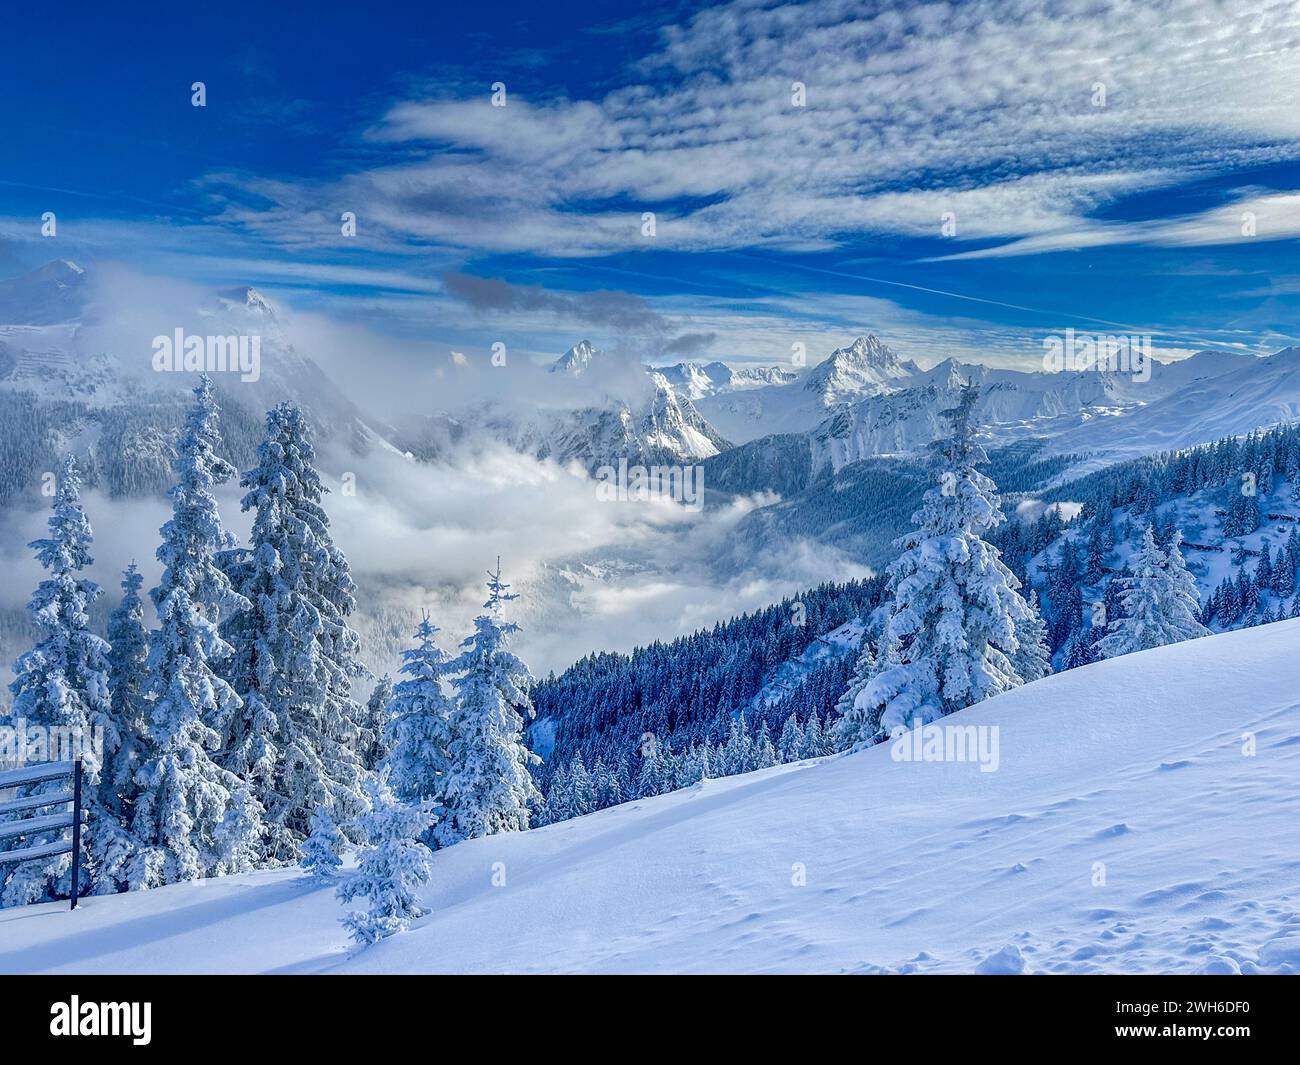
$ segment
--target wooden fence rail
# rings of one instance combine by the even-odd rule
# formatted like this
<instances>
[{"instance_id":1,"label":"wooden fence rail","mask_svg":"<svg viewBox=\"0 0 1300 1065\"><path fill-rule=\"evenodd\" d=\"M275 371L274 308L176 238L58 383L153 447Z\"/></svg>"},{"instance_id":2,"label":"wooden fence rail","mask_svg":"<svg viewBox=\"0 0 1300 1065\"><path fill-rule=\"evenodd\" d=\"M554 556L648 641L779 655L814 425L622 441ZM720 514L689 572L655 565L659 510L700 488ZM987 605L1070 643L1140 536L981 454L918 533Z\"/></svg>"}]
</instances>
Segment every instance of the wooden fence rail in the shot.
<instances>
[{"instance_id":1,"label":"wooden fence rail","mask_svg":"<svg viewBox=\"0 0 1300 1065\"><path fill-rule=\"evenodd\" d=\"M68 778L70 789L25 796L0 802L0 815L19 813L72 802L72 812L36 815L0 821L0 840L15 839L71 829L71 838L27 845L11 850L0 851L0 864L36 860L70 853L72 857L70 908L75 910L78 899L81 849L80 841L83 812L81 797L82 789L82 760L56 762L0 772L0 791Z\"/></svg>"}]
</instances>

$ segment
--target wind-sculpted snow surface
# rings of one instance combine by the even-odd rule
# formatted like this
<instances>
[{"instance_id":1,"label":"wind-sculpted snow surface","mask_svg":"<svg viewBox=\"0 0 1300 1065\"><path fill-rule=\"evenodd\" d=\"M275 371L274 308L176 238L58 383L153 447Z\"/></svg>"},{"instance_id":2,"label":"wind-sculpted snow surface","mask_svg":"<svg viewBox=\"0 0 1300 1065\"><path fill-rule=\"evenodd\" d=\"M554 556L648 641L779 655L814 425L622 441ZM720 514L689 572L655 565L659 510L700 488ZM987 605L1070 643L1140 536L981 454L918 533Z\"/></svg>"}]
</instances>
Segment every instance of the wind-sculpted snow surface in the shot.
<instances>
[{"instance_id":1,"label":"wind-sculpted snow surface","mask_svg":"<svg viewBox=\"0 0 1300 1065\"><path fill-rule=\"evenodd\" d=\"M333 972L515 971L608 972L1300 972L1300 669L1298 620L1215 636L1110 660L1031 683L943 720L944 724L998 728L996 772L971 762L897 761L887 744L853 755L783 766L609 809L539 830L473 840L437 853L422 902L430 912L405 933L362 951L348 946L334 894L290 871L251 874L121 896L91 898L71 915L59 904L0 911L0 972L250 971Z\"/></svg>"}]
</instances>

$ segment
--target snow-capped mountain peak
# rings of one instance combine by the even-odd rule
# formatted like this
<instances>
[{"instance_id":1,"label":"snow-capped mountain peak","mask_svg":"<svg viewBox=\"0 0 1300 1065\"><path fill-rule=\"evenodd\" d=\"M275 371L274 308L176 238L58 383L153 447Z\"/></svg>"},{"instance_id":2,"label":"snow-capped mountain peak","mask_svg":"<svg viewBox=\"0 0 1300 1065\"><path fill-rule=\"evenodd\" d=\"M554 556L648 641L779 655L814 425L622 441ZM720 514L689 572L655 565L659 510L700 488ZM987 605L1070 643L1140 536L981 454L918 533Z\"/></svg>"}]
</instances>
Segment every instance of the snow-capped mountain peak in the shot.
<instances>
[{"instance_id":1,"label":"snow-capped mountain peak","mask_svg":"<svg viewBox=\"0 0 1300 1065\"><path fill-rule=\"evenodd\" d=\"M804 384L804 389L819 396L825 405L830 406L849 398L860 398L898 387L900 382L916 373L915 365L904 361L873 333L856 338L849 346L837 349L824 361L813 368Z\"/></svg>"},{"instance_id":2,"label":"snow-capped mountain peak","mask_svg":"<svg viewBox=\"0 0 1300 1065\"><path fill-rule=\"evenodd\" d=\"M59 283L74 283L80 280L86 271L72 260L53 260L34 271L34 276L54 280Z\"/></svg>"},{"instance_id":3,"label":"snow-capped mountain peak","mask_svg":"<svg viewBox=\"0 0 1300 1065\"><path fill-rule=\"evenodd\" d=\"M0 281L0 323L8 325L50 325L73 321L81 316L85 308L88 292L84 269L74 262L60 259L51 261L36 269L20 276Z\"/></svg>"},{"instance_id":4,"label":"snow-capped mountain peak","mask_svg":"<svg viewBox=\"0 0 1300 1065\"><path fill-rule=\"evenodd\" d=\"M228 310L241 309L248 313L275 319L276 313L273 304L256 289L251 286L238 286L218 293L218 298L223 308Z\"/></svg>"},{"instance_id":5,"label":"snow-capped mountain peak","mask_svg":"<svg viewBox=\"0 0 1300 1065\"><path fill-rule=\"evenodd\" d=\"M584 339L572 347L550 367L550 372L576 376L587 370L598 353L589 340Z\"/></svg>"}]
</instances>

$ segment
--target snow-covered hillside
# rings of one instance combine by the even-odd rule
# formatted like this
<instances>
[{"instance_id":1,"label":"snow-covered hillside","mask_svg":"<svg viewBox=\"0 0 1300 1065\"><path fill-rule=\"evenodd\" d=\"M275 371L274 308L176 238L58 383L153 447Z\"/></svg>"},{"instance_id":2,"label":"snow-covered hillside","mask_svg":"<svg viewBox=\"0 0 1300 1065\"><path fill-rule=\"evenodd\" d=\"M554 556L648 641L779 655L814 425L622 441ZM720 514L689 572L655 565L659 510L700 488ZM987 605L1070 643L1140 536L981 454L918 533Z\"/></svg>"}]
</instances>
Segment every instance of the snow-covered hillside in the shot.
<instances>
[{"instance_id":1,"label":"snow-covered hillside","mask_svg":"<svg viewBox=\"0 0 1300 1065\"><path fill-rule=\"evenodd\" d=\"M717 781L522 834L476 839L437 854L425 901L432 912L404 934L359 952L348 947L333 894L287 870L88 900L73 914L57 903L0 912L0 972L715 972L1023 971L1028 972L1300 972L1300 667L1297 620L1143 652L1048 678L947 718L945 723L999 728L997 770L988 773L972 762L896 762L889 747Z\"/></svg>"},{"instance_id":2,"label":"snow-covered hillside","mask_svg":"<svg viewBox=\"0 0 1300 1065\"><path fill-rule=\"evenodd\" d=\"M1177 386L1143 407L1128 413L1121 425L1107 424L1105 419L1091 419L1051 439L1049 450L1052 454L1086 456L1089 461L1076 468L1076 473L1119 460L1165 450L1179 449L1300 419L1300 348L1291 347L1266 358L1207 364L1213 369L1228 364L1230 372L1180 379ZM1215 353L1204 353L1171 367L1161 367L1167 373L1184 366L1189 371L1197 361Z\"/></svg>"}]
</instances>

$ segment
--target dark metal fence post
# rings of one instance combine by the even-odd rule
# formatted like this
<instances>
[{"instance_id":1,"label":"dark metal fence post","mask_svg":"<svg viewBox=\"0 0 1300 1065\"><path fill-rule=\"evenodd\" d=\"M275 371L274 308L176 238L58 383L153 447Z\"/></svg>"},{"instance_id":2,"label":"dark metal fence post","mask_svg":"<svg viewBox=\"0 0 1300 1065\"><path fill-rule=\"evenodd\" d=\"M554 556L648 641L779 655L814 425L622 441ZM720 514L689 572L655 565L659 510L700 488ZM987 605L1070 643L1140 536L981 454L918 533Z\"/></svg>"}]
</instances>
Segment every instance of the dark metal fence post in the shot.
<instances>
[{"instance_id":1,"label":"dark metal fence post","mask_svg":"<svg viewBox=\"0 0 1300 1065\"><path fill-rule=\"evenodd\" d=\"M80 863L80 845L81 825L82 759L77 759L74 766L73 797L72 852L72 877L70 899L70 909L76 909L78 898Z\"/></svg>"}]
</instances>

